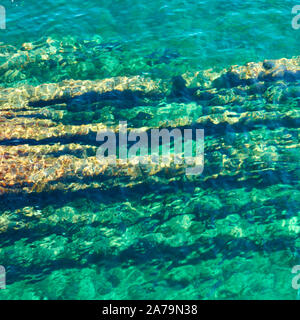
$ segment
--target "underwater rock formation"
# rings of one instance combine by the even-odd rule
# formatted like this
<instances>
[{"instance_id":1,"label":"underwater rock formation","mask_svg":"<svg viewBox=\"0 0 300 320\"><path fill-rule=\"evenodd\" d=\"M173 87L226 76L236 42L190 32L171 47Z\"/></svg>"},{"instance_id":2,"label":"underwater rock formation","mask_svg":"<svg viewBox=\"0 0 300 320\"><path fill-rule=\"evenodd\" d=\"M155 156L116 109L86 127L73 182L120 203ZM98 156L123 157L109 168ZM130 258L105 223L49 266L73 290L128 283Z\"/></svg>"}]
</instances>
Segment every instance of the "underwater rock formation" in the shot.
<instances>
[{"instance_id":1,"label":"underwater rock formation","mask_svg":"<svg viewBox=\"0 0 300 320\"><path fill-rule=\"evenodd\" d=\"M284 289L287 297L295 298L295 293L290 284L290 267L299 263L299 207L300 145L299 112L300 100L299 77L300 57L234 66L219 72L208 70L185 73L167 80L151 78L145 75L122 77L102 77L106 67L102 52L110 53L110 47L97 40L81 43L64 43L50 39L34 44L26 43L19 49L7 46L0 46L0 72L3 82L0 91L0 196L1 200L0 225L1 245L0 258L7 266L10 290L0 291L4 298L24 297L24 287L31 291L34 297L53 299L83 297L79 287L92 288L86 298L103 297L110 299L136 297L164 298L165 287L174 288L175 298L183 298L181 287L197 299L211 297L212 287L216 298L236 297L248 299L253 292L260 292L261 297L278 297ZM148 133L154 128L205 129L204 170L202 175L186 176L186 164L155 164L150 161L146 164L98 162L96 155L99 144L96 140L97 131L107 127L118 133L120 121L127 121L129 132L135 129ZM101 79L78 80L79 75L84 79L89 78L89 69ZM148 282L154 273L155 279L163 279L161 283ZM78 75L72 80L66 80L66 74ZM273 275L279 270L282 280ZM44 70L50 79L43 79ZM253 270L249 274L249 262Z\"/></svg>"},{"instance_id":2,"label":"underwater rock formation","mask_svg":"<svg viewBox=\"0 0 300 320\"><path fill-rule=\"evenodd\" d=\"M96 135L98 131L107 127L117 132L119 119L128 121L129 131L138 128L146 132L154 128L203 128L205 132L205 175L192 178L200 185L208 181L223 178L238 182L251 179L259 183L268 179L268 172L274 171L279 163L289 163L284 174L298 178L299 170L295 162L299 150L300 92L299 86L300 72L300 58L294 58L256 63L249 63L244 66L234 66L217 74L206 72L188 73L169 81L152 79L141 76L112 78L101 80L66 80L59 83L49 83L36 86L22 85L12 88L0 88L0 194L43 192L55 190L73 191L92 188L104 190L116 187L125 188L144 183L155 184L167 184L173 181L187 179L184 175L184 165L157 165L150 162L146 165L120 164L114 166L97 162L96 155L97 146ZM0 66L0 70L10 70L24 55L40 48L24 44L24 50ZM271 130L263 132L262 126ZM51 51L51 40L48 49Z\"/></svg>"}]
</instances>

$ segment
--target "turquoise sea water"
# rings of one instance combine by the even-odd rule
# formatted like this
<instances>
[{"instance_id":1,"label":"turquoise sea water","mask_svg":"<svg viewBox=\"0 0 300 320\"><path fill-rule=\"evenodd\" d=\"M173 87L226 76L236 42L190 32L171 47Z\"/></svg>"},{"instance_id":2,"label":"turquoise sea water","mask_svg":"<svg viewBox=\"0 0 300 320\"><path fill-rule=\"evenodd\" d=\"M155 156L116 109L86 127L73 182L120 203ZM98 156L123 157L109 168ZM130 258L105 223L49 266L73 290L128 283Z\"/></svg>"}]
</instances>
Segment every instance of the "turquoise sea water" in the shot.
<instances>
[{"instance_id":1,"label":"turquoise sea water","mask_svg":"<svg viewBox=\"0 0 300 320\"><path fill-rule=\"evenodd\" d=\"M14 45L35 41L45 37L51 37L55 39L70 38L74 37L79 40L88 40L96 36L102 39L104 43L114 46L113 51L109 57L106 76L137 74L150 72L155 75L169 77L171 72L181 74L186 70L202 70L214 67L221 68L236 64L243 64L250 61L261 61L265 59L278 59L284 57L289 58L298 54L299 40L299 31L291 28L291 21L293 17L291 11L296 2L291 0L285 1L276 0L268 1L172 1L134 1L130 0L110 1L88 1L84 2L77 0L67 3L63 0L55 1L44 1L40 3L33 1L16 0L12 2L8 0L2 0L1 4L6 7L7 14L7 30L1 32L1 41ZM152 56L154 65L151 69L147 63L147 56ZM165 57L161 64L157 60L161 57ZM104 75L94 73L94 77L101 77Z\"/></svg>"},{"instance_id":2,"label":"turquoise sea water","mask_svg":"<svg viewBox=\"0 0 300 320\"><path fill-rule=\"evenodd\" d=\"M37 101L26 114L7 114L1 104L1 131L10 126L11 119L52 120L56 125L73 126L104 123L111 125L127 119L131 127L158 126L164 121L174 121L176 127L183 127L181 119L190 119L193 123L200 117L231 112L258 111L251 124L240 122L223 126L205 126L205 170L198 179L174 178L171 172L166 178L158 175L156 180L129 186L118 177L107 179L107 188L82 187L101 178L64 177L56 180L65 184L53 191L9 193L3 192L0 199L0 262L6 269L6 289L0 291L0 299L298 299L300 294L292 286L292 267L300 264L299 248L300 216L299 98L299 79L274 81L261 91L249 86L245 91L218 85L206 86L205 69L213 74L231 66L271 59L299 57L300 30L292 29L292 8L297 1L238 1L123 0L111 1L1 1L0 5L6 7L6 30L0 30L0 98L4 102L5 88L26 88L46 83L59 83L64 80L97 80L120 76L138 76L167 81L186 73L200 71L200 88L214 88L209 93L218 97L193 101L190 97L172 99L164 97L139 99L105 96L92 105L83 98L63 106L61 101L49 104ZM77 135L54 139L35 136L31 133L13 139L1 138L3 150L1 179L5 178L6 153L19 157L43 154L50 161L72 154L74 161L94 156L96 143ZM9 189L18 188L18 175L14 175ZM44 171L59 176L52 165ZM22 154L14 150L23 146L27 151ZM259 114L265 116L264 121L256 122ZM79 183L71 190L66 189L73 183ZM53 151L57 143L62 149ZM72 149L72 142L79 145ZM40 150L43 145L48 151ZM297 113L290 117L290 111ZM217 178L213 175L222 172Z\"/></svg>"}]
</instances>

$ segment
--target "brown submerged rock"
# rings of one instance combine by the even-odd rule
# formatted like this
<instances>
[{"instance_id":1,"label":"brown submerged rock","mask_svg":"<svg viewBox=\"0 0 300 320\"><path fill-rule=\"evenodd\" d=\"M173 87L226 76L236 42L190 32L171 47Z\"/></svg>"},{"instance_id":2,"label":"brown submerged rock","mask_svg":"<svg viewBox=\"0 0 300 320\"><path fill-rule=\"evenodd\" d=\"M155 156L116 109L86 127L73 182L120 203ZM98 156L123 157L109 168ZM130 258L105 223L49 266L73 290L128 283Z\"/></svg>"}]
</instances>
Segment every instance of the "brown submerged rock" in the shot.
<instances>
[{"instance_id":1,"label":"brown submerged rock","mask_svg":"<svg viewBox=\"0 0 300 320\"><path fill-rule=\"evenodd\" d=\"M293 150L299 150L299 123L300 119L299 102L300 91L298 82L300 73L299 58L249 63L244 66L234 66L218 74L209 72L190 73L176 78L176 82L158 81L139 76L131 77L121 77L92 81L68 80L57 83L43 84L35 87L26 85L14 88L0 88L0 194L48 192L56 190L71 191L94 189L128 188L142 184L168 184L174 181L190 179L201 185L218 179L233 179L237 183L250 179L259 183L265 179L267 173L276 170L279 163L291 163L286 169L287 174L297 177L299 173L295 162ZM118 160L116 165L99 162L96 157L97 146L96 133L108 126L117 133L119 129L119 120L128 120L129 131L135 129L139 123L142 131L148 132L154 128L176 128L183 129L189 126L205 129L205 173L201 176L186 178L185 173L186 164L175 165L171 160L169 164L158 164L152 163L149 155L147 164L122 163ZM177 102L185 96L193 104ZM24 45L25 52L33 50L29 45ZM3 64L0 69L9 69L8 64ZM232 138L228 138L228 130L234 133ZM140 106L147 105L150 100L151 104L142 110ZM245 138L245 130L252 139ZM274 131L261 130L262 126ZM178 113L174 112L180 107L183 111ZM94 121L95 112L99 113Z\"/></svg>"}]
</instances>

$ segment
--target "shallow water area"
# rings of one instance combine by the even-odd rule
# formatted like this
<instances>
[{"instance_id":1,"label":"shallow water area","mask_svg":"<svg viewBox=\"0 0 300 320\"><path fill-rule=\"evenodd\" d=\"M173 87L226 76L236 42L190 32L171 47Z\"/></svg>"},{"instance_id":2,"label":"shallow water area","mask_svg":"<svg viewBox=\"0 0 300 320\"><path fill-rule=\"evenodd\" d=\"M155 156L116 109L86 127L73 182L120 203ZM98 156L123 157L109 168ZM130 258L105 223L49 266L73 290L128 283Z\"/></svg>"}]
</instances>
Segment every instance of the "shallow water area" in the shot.
<instances>
[{"instance_id":1,"label":"shallow water area","mask_svg":"<svg viewBox=\"0 0 300 320\"><path fill-rule=\"evenodd\" d=\"M292 11L295 1L168 1L71 1L4 1L0 2L6 9L6 30L0 30L0 264L6 269L6 289L0 291L1 299L299 299L299 292L292 285L292 268L300 263L300 202L300 155L299 151L300 95L300 31L292 28ZM114 132L118 131L120 121L127 121L129 133L138 128L148 133L153 129L204 129L204 170L201 175L187 176L183 165L131 164L104 165L97 162L97 132L107 126Z\"/></svg>"}]
</instances>

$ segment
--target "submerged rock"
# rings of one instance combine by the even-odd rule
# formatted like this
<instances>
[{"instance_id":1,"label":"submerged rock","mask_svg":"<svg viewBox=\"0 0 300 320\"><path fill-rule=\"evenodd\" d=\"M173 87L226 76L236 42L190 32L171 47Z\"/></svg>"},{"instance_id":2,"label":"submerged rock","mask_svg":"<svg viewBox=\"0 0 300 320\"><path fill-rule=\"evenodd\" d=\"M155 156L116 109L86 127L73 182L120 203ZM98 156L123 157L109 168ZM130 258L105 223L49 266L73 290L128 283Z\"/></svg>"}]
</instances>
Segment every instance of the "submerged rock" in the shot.
<instances>
[{"instance_id":1,"label":"submerged rock","mask_svg":"<svg viewBox=\"0 0 300 320\"><path fill-rule=\"evenodd\" d=\"M298 58L249 63L244 66L234 66L218 74L207 72L190 73L170 80L154 80L141 76L112 78L100 80L67 80L57 83L42 84L37 86L23 85L13 88L0 88L0 190L2 194L47 192L56 190L67 191L75 191L87 189L96 189L127 188L142 184L167 185L175 181L186 181L184 164L176 165L170 161L169 165L155 164L149 160L145 165L118 162L116 166L97 161L96 154L97 147L96 134L107 127L117 133L120 120L127 120L129 132L137 128L147 133L156 128L177 128L181 130L190 126L194 128L203 128L205 132L205 173L201 176L191 178L200 186L221 179L237 183L251 180L256 184L282 178L271 175L278 167L280 163L287 163L281 174L297 177L299 173L295 161L296 154L299 150L299 77L300 67ZM210 86L201 86L200 75L207 77L203 82L211 81ZM23 53L40 48L25 44ZM3 64L0 69L6 69L15 60L11 60L7 64Z\"/></svg>"}]
</instances>

